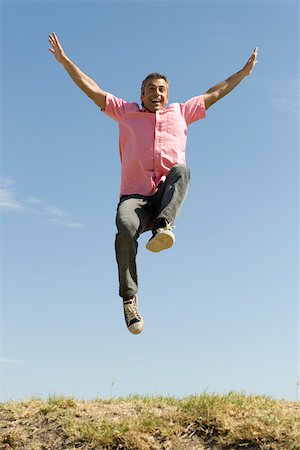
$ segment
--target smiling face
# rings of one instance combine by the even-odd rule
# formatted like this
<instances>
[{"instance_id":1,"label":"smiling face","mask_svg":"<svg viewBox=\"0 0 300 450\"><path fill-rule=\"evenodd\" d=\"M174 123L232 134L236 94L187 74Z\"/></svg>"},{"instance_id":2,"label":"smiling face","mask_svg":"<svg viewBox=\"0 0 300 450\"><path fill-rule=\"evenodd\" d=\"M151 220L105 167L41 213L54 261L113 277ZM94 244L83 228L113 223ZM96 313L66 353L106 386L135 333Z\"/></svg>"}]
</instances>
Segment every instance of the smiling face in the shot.
<instances>
[{"instance_id":1,"label":"smiling face","mask_svg":"<svg viewBox=\"0 0 300 450\"><path fill-rule=\"evenodd\" d=\"M165 80L160 78L158 79L150 78L146 83L144 87L143 91L141 95L141 100L144 107L150 112L155 112L164 108L164 107L168 102L168 84Z\"/></svg>"}]
</instances>

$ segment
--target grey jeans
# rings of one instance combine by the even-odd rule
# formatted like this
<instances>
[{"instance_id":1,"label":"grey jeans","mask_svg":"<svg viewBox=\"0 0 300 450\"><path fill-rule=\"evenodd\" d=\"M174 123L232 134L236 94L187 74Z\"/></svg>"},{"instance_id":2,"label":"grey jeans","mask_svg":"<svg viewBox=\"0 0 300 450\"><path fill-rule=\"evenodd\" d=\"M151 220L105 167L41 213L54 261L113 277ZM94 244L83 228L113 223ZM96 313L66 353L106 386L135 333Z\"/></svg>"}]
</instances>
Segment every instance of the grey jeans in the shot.
<instances>
[{"instance_id":1,"label":"grey jeans","mask_svg":"<svg viewBox=\"0 0 300 450\"><path fill-rule=\"evenodd\" d=\"M117 232L115 242L116 257L118 265L119 283L119 295L125 300L132 298L137 293L138 285L138 281L136 263L136 258L138 246L137 240L141 233L154 229L155 224L158 219L165 219L169 223L174 224L175 220L179 213L182 205L187 193L190 177L190 170L184 164L176 164L170 171L167 176L165 181L159 185L158 191L152 196L145 196L136 194L122 196L118 205L116 219Z\"/></svg>"}]
</instances>

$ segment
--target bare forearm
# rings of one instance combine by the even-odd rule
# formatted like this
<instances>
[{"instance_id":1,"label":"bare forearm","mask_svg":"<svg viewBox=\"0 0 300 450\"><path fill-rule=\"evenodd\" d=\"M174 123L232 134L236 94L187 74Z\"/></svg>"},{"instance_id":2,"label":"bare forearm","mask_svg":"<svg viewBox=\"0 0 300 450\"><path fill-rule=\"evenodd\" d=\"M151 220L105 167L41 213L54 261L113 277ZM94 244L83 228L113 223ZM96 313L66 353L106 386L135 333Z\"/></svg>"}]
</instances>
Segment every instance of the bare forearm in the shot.
<instances>
[{"instance_id":1,"label":"bare forearm","mask_svg":"<svg viewBox=\"0 0 300 450\"><path fill-rule=\"evenodd\" d=\"M107 93L98 86L97 83L80 70L66 55L55 33L49 34L49 42L51 46L49 50L55 57L58 62L62 64L72 79L84 93L88 95L101 109L105 109L106 99L106 95Z\"/></svg>"},{"instance_id":2,"label":"bare forearm","mask_svg":"<svg viewBox=\"0 0 300 450\"><path fill-rule=\"evenodd\" d=\"M99 89L100 89L98 85L96 84L94 80L93 80L84 73L66 56L65 55L61 63L72 79L82 91L92 98L94 93Z\"/></svg>"},{"instance_id":3,"label":"bare forearm","mask_svg":"<svg viewBox=\"0 0 300 450\"><path fill-rule=\"evenodd\" d=\"M222 82L214 86L207 91L207 94L212 94L213 96L214 101L211 103L214 103L222 98L234 89L243 79L247 74L245 73L244 68L236 73L230 76L229 78Z\"/></svg>"},{"instance_id":4,"label":"bare forearm","mask_svg":"<svg viewBox=\"0 0 300 450\"><path fill-rule=\"evenodd\" d=\"M234 89L246 76L250 75L254 67L257 62L257 56L258 48L256 47L245 65L241 70L232 75L224 81L214 86L210 89L204 94L205 107L207 109L213 104L222 98Z\"/></svg>"}]
</instances>

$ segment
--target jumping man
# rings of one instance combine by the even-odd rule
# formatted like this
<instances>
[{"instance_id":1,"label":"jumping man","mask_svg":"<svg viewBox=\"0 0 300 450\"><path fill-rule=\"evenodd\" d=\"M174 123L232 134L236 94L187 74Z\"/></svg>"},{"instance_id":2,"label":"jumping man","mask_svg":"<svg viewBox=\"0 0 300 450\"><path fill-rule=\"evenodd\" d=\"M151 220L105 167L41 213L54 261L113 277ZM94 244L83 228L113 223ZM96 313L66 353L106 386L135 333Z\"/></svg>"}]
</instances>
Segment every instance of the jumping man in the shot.
<instances>
[{"instance_id":1,"label":"jumping man","mask_svg":"<svg viewBox=\"0 0 300 450\"><path fill-rule=\"evenodd\" d=\"M176 219L186 196L191 172L186 165L185 153L188 125L205 117L207 109L234 89L252 70L257 61L257 49L256 47L244 67L224 81L216 85L203 94L192 98L184 103L175 103L168 105L169 85L167 77L157 72L149 74L141 84L141 107L136 103L127 102L103 90L98 84L79 69L66 55L55 33L49 35L50 49L58 62L62 64L72 79L84 93L88 95L102 111L117 122L119 126L119 133L121 168L121 178L120 197L117 209L116 221L117 229L115 247L119 278L119 294L123 301L124 316L128 330L135 335L142 332L144 325L143 319L138 310L138 300L137 296L138 284L136 261L138 239L141 233L152 230L152 235L146 245L147 250L158 252L170 248L175 242L175 236L172 230Z\"/></svg>"}]
</instances>

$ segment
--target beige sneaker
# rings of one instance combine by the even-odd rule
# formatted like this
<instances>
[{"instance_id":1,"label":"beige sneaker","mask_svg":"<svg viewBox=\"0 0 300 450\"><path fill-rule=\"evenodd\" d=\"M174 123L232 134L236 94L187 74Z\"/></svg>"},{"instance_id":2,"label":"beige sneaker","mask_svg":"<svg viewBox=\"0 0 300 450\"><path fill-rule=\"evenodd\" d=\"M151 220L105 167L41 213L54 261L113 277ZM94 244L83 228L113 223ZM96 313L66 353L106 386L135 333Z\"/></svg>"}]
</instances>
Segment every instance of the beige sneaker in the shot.
<instances>
[{"instance_id":1,"label":"beige sneaker","mask_svg":"<svg viewBox=\"0 0 300 450\"><path fill-rule=\"evenodd\" d=\"M174 228L169 223L166 227L162 228L158 228L154 233L152 237L151 237L146 245L147 249L153 252L159 252L166 249L170 248L175 242L175 236L173 232L172 233L172 228Z\"/></svg>"},{"instance_id":2,"label":"beige sneaker","mask_svg":"<svg viewBox=\"0 0 300 450\"><path fill-rule=\"evenodd\" d=\"M143 319L138 310L138 299L136 294L133 298L125 301L123 301L124 315L126 324L129 331L134 334L138 334L142 332L144 327L144 323Z\"/></svg>"}]
</instances>

